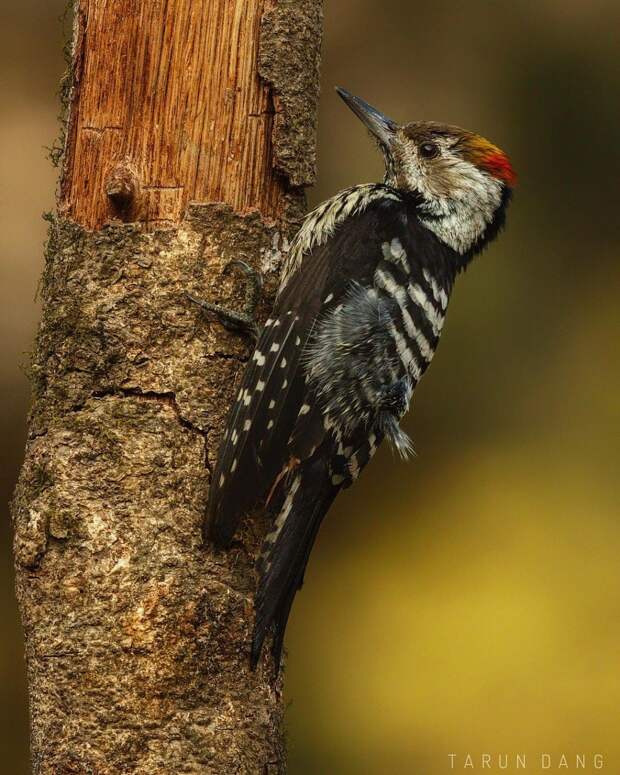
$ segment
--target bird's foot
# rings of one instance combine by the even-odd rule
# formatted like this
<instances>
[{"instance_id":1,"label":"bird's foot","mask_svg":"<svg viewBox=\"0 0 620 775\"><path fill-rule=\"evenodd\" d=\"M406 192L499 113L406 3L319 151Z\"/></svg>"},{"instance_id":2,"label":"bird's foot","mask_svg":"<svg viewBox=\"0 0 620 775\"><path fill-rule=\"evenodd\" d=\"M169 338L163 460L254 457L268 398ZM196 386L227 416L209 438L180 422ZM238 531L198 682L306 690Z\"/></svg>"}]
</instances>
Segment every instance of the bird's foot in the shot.
<instances>
[{"instance_id":1,"label":"bird's foot","mask_svg":"<svg viewBox=\"0 0 620 775\"><path fill-rule=\"evenodd\" d=\"M209 302L199 298L188 292L185 293L186 297L205 311L215 314L222 325L228 330L241 333L250 336L256 343L259 335L259 328L255 318L255 311L259 301L263 284L262 275L242 260L235 260L228 263L224 268L224 273L229 273L231 269L237 267L241 269L246 276L246 290L244 307L242 311L232 310L221 305Z\"/></svg>"}]
</instances>

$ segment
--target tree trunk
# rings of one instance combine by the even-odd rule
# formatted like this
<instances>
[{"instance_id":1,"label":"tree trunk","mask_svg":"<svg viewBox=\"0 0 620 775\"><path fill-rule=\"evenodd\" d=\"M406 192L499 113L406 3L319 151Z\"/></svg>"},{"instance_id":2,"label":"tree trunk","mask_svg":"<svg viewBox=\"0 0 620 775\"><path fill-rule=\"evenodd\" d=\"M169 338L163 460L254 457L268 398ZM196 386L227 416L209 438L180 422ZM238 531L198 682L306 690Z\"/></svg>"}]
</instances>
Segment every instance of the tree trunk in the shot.
<instances>
[{"instance_id":1,"label":"tree trunk","mask_svg":"<svg viewBox=\"0 0 620 775\"><path fill-rule=\"evenodd\" d=\"M254 562L266 526L260 518L248 519L232 549L223 553L201 545L200 532L211 469L228 407L248 354L249 342L204 318L183 292L241 307L244 289L224 267L231 259L243 259L265 273L267 288L260 315L267 313L284 251L304 209L303 187L313 182L322 0L81 0L76 3L73 49L67 92L68 111L57 214L51 217L41 293L45 305L32 363L33 398L26 455L13 503L17 588L26 639L34 773L115 773L272 773L284 771L281 682L267 656L254 673L248 665L253 616Z\"/></svg>"}]
</instances>

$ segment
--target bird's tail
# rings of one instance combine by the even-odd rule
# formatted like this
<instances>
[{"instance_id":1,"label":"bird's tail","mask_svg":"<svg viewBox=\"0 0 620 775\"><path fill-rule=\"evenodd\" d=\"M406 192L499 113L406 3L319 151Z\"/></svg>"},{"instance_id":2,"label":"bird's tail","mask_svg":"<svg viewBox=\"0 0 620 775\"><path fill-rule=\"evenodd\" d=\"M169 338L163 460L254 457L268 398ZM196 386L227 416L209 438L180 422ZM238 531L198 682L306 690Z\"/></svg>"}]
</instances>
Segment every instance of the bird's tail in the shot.
<instances>
[{"instance_id":1,"label":"bird's tail","mask_svg":"<svg viewBox=\"0 0 620 775\"><path fill-rule=\"evenodd\" d=\"M263 643L273 623L274 628L272 650L277 668L280 662L285 630L294 596L302 584L307 561L322 520L339 490L332 482L326 461L316 456L299 464L282 483L277 512L272 531L266 538L259 564L259 583L255 603L256 616L252 647L252 665L256 665L260 657Z\"/></svg>"}]
</instances>

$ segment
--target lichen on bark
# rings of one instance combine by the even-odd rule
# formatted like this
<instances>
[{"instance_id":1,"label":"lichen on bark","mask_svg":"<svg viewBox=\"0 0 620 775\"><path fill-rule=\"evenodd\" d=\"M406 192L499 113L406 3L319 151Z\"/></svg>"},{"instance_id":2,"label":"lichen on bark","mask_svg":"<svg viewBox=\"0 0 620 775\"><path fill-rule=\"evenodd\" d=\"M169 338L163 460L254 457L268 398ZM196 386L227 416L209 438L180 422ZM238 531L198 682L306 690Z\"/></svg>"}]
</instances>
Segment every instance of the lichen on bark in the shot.
<instances>
[{"instance_id":1,"label":"lichen on bark","mask_svg":"<svg viewBox=\"0 0 620 775\"><path fill-rule=\"evenodd\" d=\"M311 0L281 0L270 4L261 21L258 71L262 78L271 86L275 112L272 134L274 167L288 178L290 185L295 186L311 185L316 177L316 120L319 96L319 75L322 23L322 3Z\"/></svg>"},{"instance_id":2,"label":"lichen on bark","mask_svg":"<svg viewBox=\"0 0 620 775\"><path fill-rule=\"evenodd\" d=\"M205 318L184 294L189 292L234 306L243 304L243 288L233 274L222 272L227 262L237 258L264 269L266 256L272 255L282 233L276 225L267 226L256 213L241 218L225 205L192 205L187 220L178 228L147 233L136 224L109 224L92 233L67 220L52 218L42 288L44 306L32 368L35 401L31 429L38 434L53 418L80 407L87 398L119 390L174 394L181 416L205 432L222 423L224 406L232 397L232 383L248 351L248 341L228 333L213 319ZM275 271L267 275L261 310L268 308L276 280ZM216 370L211 367L218 359L222 362ZM217 401L209 402L208 397L216 393Z\"/></svg>"},{"instance_id":3,"label":"lichen on bark","mask_svg":"<svg viewBox=\"0 0 620 775\"><path fill-rule=\"evenodd\" d=\"M304 208L303 185L312 182L321 23L321 0L254 0L250 3L216 1L231 41L239 21L245 47L234 60L241 105L274 103L277 115L235 113L226 67L208 75L238 134L230 149L209 146L224 163L244 159L256 199L236 212L231 202L201 201L180 210L179 201L193 202L196 173L192 152L182 157L190 164L173 172L184 184L160 182L175 145L187 152L185 140L173 132L153 147L150 118L138 126L109 125L107 110L122 118L127 105L153 97L162 111L174 111L176 104L151 70L153 89L115 69L118 89L108 92L106 48L122 35L128 62L155 61L149 46L175 53L178 70L165 72L166 87L197 102L199 95L167 26L165 36L149 36L137 14L140 7L151 25L168 24L160 6L120 1L127 14L91 0L76 0L73 52L66 97L70 106L57 215L51 216L41 289L43 312L31 365L33 397L25 459L12 504L17 589L25 635L31 717L33 768L35 775L133 773L284 773L282 676L276 674L268 653L254 673L249 664L255 582L254 563L267 527L264 516L251 514L228 552L203 545L200 536L211 470L229 406L251 345L245 338L228 332L188 300L186 292L231 306L242 306L245 292L237 274L224 272L228 261L242 259L264 273L266 285L257 317L265 318L274 296L280 265ZM148 188L150 199L119 211L108 189L92 181L109 180L111 169L136 175L135 197ZM198 0L203 12L194 18L217 53L212 0ZM191 44L199 30L178 20L191 9L175 2L178 13L170 15ZM203 113L214 106L189 112L198 136L212 142ZM226 190L237 203L243 200L243 177ZM214 178L199 190L219 192L221 181ZM189 55L202 63L205 50L193 46ZM138 176L146 170L155 177L147 185ZM294 63L281 55L280 49L296 52ZM126 148L140 149L141 157L127 158Z\"/></svg>"},{"instance_id":4,"label":"lichen on bark","mask_svg":"<svg viewBox=\"0 0 620 775\"><path fill-rule=\"evenodd\" d=\"M234 751L240 772L252 772L257 760L282 761L279 725L281 683L266 666L251 674L248 661L254 581L253 564L265 526L260 518L248 521L231 552L216 552L200 543L200 526L206 502L209 460L214 457L226 408L248 352L248 343L208 320L185 297L186 289L213 298L242 300L242 292L221 270L228 258L239 257L255 262L272 250L277 228L266 229L258 214L242 218L223 205L192 206L187 221L177 229L146 234L134 225L114 224L92 233L64 220L52 220L42 287L44 310L32 366L34 397L26 459L13 502L18 590L25 625L35 749L45 772L218 772ZM184 770L172 770L175 744L189 756ZM267 307L274 276L267 280ZM247 718L249 692L253 717ZM264 726L263 740L255 735Z\"/></svg>"}]
</instances>

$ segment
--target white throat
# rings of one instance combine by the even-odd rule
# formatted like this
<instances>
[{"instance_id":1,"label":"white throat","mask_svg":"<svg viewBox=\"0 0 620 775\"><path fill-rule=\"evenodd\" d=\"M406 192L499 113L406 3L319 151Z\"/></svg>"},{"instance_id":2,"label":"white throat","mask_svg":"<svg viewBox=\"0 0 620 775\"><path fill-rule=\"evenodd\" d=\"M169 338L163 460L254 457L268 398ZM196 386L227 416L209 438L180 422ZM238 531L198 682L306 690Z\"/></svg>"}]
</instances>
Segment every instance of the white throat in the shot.
<instances>
[{"instance_id":1,"label":"white throat","mask_svg":"<svg viewBox=\"0 0 620 775\"><path fill-rule=\"evenodd\" d=\"M441 196L420 187L420 191L425 201L420 207L421 220L428 229L434 232L439 239L461 255L467 253L482 236L493 220L502 201L502 186L501 182L468 165L467 175L462 177L462 185L451 193L450 197ZM428 213L429 217L424 219L424 212Z\"/></svg>"}]
</instances>

